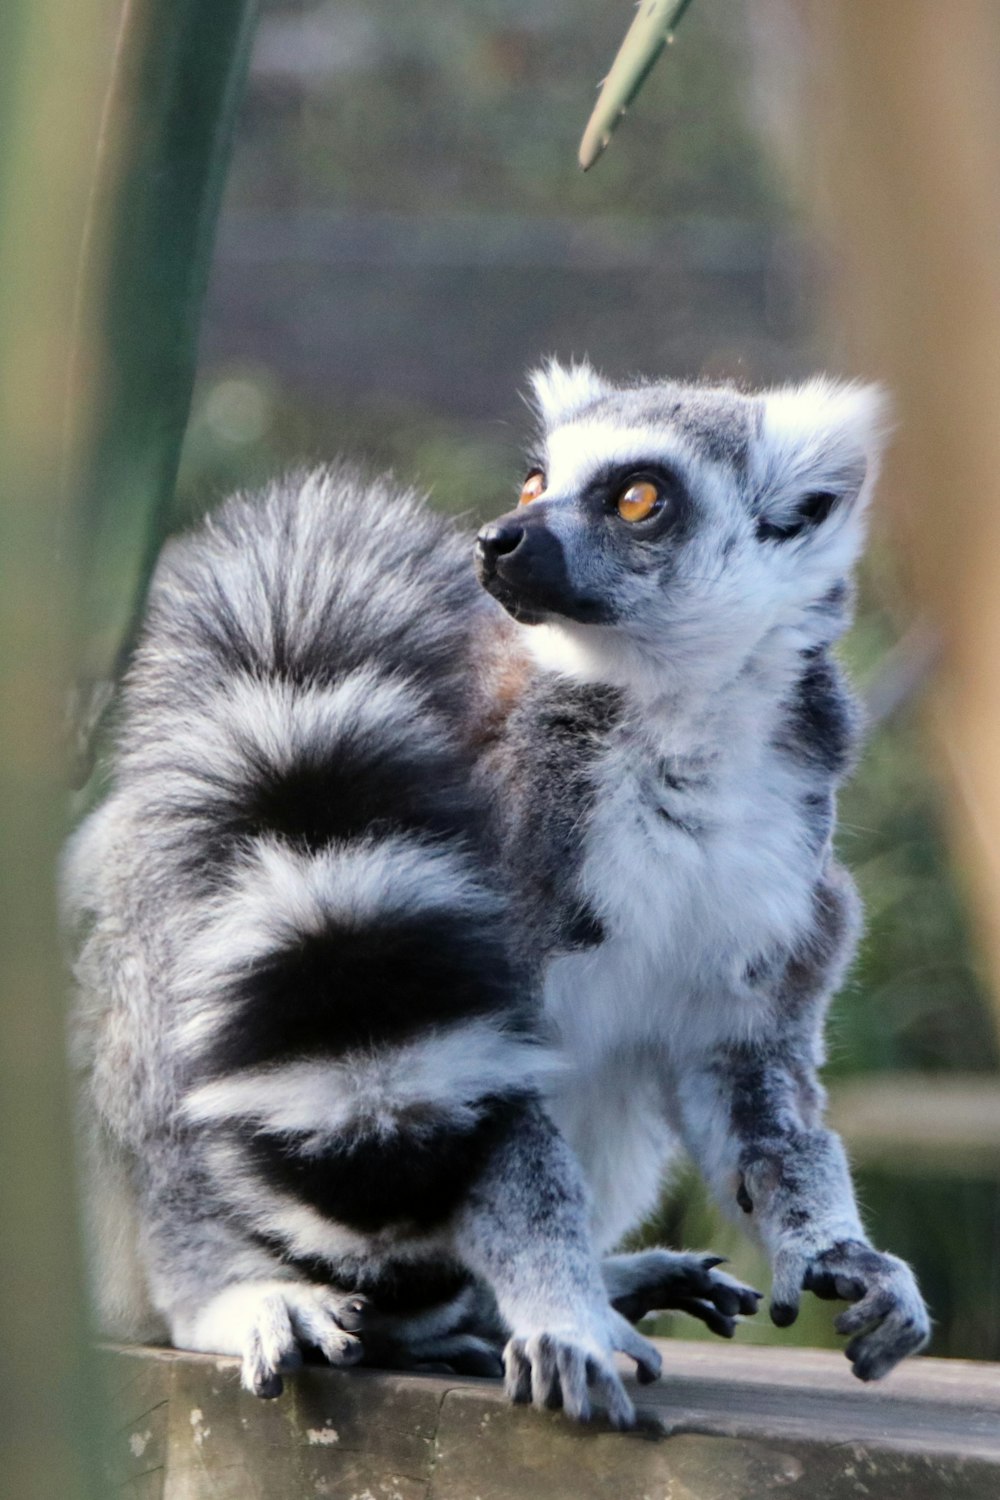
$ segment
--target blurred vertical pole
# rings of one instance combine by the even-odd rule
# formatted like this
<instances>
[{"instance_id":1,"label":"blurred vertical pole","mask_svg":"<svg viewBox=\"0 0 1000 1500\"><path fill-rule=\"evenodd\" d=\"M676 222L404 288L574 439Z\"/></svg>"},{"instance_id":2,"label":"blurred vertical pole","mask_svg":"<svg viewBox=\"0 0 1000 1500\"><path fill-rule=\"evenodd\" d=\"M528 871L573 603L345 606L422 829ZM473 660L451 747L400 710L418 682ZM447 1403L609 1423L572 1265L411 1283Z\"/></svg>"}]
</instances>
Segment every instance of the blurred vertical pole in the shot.
<instances>
[{"instance_id":1,"label":"blurred vertical pole","mask_svg":"<svg viewBox=\"0 0 1000 1500\"><path fill-rule=\"evenodd\" d=\"M900 434L884 488L911 587L920 608L940 636L943 648L930 714L946 756L953 846L969 888L983 951L991 967L996 1019L1000 1029L1000 9L995 0L879 0L812 0L818 71L813 92L817 141L826 158L829 225L844 262L841 309L865 363L888 381L896 400Z\"/></svg>"},{"instance_id":2,"label":"blurred vertical pole","mask_svg":"<svg viewBox=\"0 0 1000 1500\"><path fill-rule=\"evenodd\" d=\"M193 382L201 304L257 5L253 0L5 0L0 7L0 843L0 1457L0 1492L17 1500L96 1500L97 1424L81 1300L59 958L53 906L54 871L66 803L64 737L68 685L80 673L110 673L170 504Z\"/></svg>"},{"instance_id":3,"label":"blurred vertical pole","mask_svg":"<svg viewBox=\"0 0 1000 1500\"><path fill-rule=\"evenodd\" d=\"M60 492L60 445L76 278L88 187L92 178L107 50L108 0L3 0L0 10L0 852L0 1490L14 1500L96 1500L96 1419L85 1344L72 1175L71 1130L65 1077L62 990L53 907L53 869L65 805L63 730L73 591L59 540L64 518Z\"/></svg>"}]
</instances>

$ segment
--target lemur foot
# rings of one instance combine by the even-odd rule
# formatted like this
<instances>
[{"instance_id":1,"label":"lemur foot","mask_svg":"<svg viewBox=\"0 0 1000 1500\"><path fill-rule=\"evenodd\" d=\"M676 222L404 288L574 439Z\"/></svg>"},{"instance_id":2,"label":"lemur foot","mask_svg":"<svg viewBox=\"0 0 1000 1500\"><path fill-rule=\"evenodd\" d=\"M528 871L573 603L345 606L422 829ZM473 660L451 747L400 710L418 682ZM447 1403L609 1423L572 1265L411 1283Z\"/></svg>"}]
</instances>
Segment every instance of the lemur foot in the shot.
<instances>
[{"instance_id":1,"label":"lemur foot","mask_svg":"<svg viewBox=\"0 0 1000 1500\"><path fill-rule=\"evenodd\" d=\"M823 1299L842 1299L854 1304L835 1319L837 1333L854 1336L844 1350L855 1375L864 1382L883 1378L900 1360L924 1347L930 1336L930 1319L910 1267L895 1256L877 1251L858 1240L841 1240L820 1253L802 1251L793 1246L780 1251L775 1260L771 1308L772 1320L779 1326L789 1326L797 1317L800 1290L810 1290Z\"/></svg>"},{"instance_id":2,"label":"lemur foot","mask_svg":"<svg viewBox=\"0 0 1000 1500\"><path fill-rule=\"evenodd\" d=\"M406 1342L373 1343L366 1337L364 1363L384 1368L453 1375L463 1375L499 1379L504 1375L503 1341L494 1342L470 1333L453 1333Z\"/></svg>"},{"instance_id":3,"label":"lemur foot","mask_svg":"<svg viewBox=\"0 0 1000 1500\"><path fill-rule=\"evenodd\" d=\"M276 1398L283 1390L282 1374L301 1367L303 1346L316 1347L331 1365L350 1366L360 1361L364 1349L356 1333L363 1325L368 1306L366 1297L339 1292L327 1287L278 1280L232 1286L218 1295L192 1319L190 1326L178 1330L174 1340L179 1346L214 1353L233 1354L242 1358L241 1381L244 1388L263 1398Z\"/></svg>"},{"instance_id":4,"label":"lemur foot","mask_svg":"<svg viewBox=\"0 0 1000 1500\"><path fill-rule=\"evenodd\" d=\"M636 1361L639 1382L648 1383L658 1378L662 1364L659 1353L623 1318L609 1309L607 1340L581 1334L577 1330L549 1331L511 1338L504 1351L505 1383L508 1396L517 1403L564 1410L569 1417L584 1423L592 1416L591 1391L605 1407L610 1423L621 1431L635 1426L636 1412L613 1362L613 1350L620 1350Z\"/></svg>"},{"instance_id":5,"label":"lemur foot","mask_svg":"<svg viewBox=\"0 0 1000 1500\"><path fill-rule=\"evenodd\" d=\"M654 1311L681 1310L701 1320L711 1331L728 1338L734 1335L737 1316L756 1314L762 1293L719 1270L724 1258L710 1253L670 1251L659 1249L628 1255L609 1256L602 1262L602 1270L610 1301L617 1312L634 1322Z\"/></svg>"}]
</instances>

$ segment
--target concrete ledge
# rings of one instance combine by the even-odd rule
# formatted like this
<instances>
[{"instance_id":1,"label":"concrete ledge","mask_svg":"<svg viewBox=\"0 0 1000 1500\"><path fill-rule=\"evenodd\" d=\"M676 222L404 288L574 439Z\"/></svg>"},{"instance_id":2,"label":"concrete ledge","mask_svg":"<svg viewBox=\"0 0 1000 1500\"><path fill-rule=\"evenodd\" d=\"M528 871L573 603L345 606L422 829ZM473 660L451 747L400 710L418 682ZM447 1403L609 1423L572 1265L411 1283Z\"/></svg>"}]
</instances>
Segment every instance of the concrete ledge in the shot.
<instances>
[{"instance_id":1,"label":"concrete ledge","mask_svg":"<svg viewBox=\"0 0 1000 1500\"><path fill-rule=\"evenodd\" d=\"M808 1500L994 1500L1000 1492L1000 1366L924 1359L912 1361L879 1387L861 1387L840 1355L816 1351L742 1348L671 1341L661 1344L667 1372L659 1384L636 1393L645 1420L640 1432L621 1436L596 1425L576 1429L558 1415L511 1408L493 1382L365 1371L339 1372L312 1366L290 1380L278 1401L262 1403L239 1390L236 1360L156 1349L114 1348L100 1351L116 1416L107 1494L139 1500L300 1500L310 1496L348 1500L759 1500L776 1494Z\"/></svg>"}]
</instances>

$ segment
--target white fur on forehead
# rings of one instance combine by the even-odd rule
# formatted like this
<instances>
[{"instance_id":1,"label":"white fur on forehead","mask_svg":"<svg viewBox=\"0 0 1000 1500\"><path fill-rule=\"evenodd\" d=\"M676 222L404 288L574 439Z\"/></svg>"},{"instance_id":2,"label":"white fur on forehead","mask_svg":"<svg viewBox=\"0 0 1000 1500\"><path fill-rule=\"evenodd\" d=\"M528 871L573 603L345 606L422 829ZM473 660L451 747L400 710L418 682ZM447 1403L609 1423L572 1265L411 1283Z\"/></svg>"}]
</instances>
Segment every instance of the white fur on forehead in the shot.
<instances>
[{"instance_id":1,"label":"white fur on forehead","mask_svg":"<svg viewBox=\"0 0 1000 1500\"><path fill-rule=\"evenodd\" d=\"M754 454L759 493L768 511L785 501L790 506L810 492L832 492L851 498L870 491L889 432L888 397L880 386L838 382L820 376L800 386L777 389L762 395L763 415Z\"/></svg>"},{"instance_id":2,"label":"white fur on forehead","mask_svg":"<svg viewBox=\"0 0 1000 1500\"><path fill-rule=\"evenodd\" d=\"M545 425L550 427L566 419L612 389L607 383L586 361L563 366L553 358L529 375L536 408Z\"/></svg>"}]
</instances>

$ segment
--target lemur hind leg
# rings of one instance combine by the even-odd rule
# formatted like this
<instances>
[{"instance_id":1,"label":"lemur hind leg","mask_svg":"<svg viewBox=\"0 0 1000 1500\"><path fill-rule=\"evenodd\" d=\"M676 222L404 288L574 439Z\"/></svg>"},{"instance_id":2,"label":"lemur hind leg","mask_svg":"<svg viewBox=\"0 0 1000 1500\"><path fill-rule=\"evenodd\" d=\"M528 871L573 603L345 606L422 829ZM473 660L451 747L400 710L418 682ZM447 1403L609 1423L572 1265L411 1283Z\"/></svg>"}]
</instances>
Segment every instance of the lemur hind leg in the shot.
<instances>
[{"instance_id":1,"label":"lemur hind leg","mask_svg":"<svg viewBox=\"0 0 1000 1500\"><path fill-rule=\"evenodd\" d=\"M602 1262L602 1272L612 1308L634 1323L653 1311L680 1310L704 1322L711 1331L728 1338L733 1336L737 1316L755 1314L763 1294L719 1269L725 1258L709 1253L652 1249L644 1252L607 1256Z\"/></svg>"},{"instance_id":2,"label":"lemur hind leg","mask_svg":"<svg viewBox=\"0 0 1000 1500\"><path fill-rule=\"evenodd\" d=\"M491 1341L469 1331L423 1337L389 1337L384 1340L377 1335L364 1337L366 1353L362 1363L379 1368L491 1378L502 1378L504 1373L503 1353L506 1337Z\"/></svg>"},{"instance_id":3,"label":"lemur hind leg","mask_svg":"<svg viewBox=\"0 0 1000 1500\"><path fill-rule=\"evenodd\" d=\"M362 1344L356 1333L364 1324L365 1300L325 1288L278 1278L269 1281L239 1283L225 1289L201 1309L188 1326L188 1333L175 1335L175 1342L182 1346L235 1354L242 1360L242 1385L261 1398L274 1398L283 1392L283 1375L301 1367L305 1348L316 1348L328 1364L347 1367L362 1360Z\"/></svg>"},{"instance_id":4,"label":"lemur hind leg","mask_svg":"<svg viewBox=\"0 0 1000 1500\"><path fill-rule=\"evenodd\" d=\"M503 1352L509 1333L498 1312L495 1299L486 1284L465 1276L453 1296L405 1313L392 1308L390 1300L381 1298L377 1288L372 1288L370 1309L363 1325L364 1364L385 1369L397 1369L499 1378L504 1374Z\"/></svg>"},{"instance_id":5,"label":"lemur hind leg","mask_svg":"<svg viewBox=\"0 0 1000 1500\"><path fill-rule=\"evenodd\" d=\"M203 1143L197 1134L178 1132L170 1142L159 1141L139 1170L138 1190L142 1207L143 1257L152 1302L164 1320L174 1347L240 1358L243 1388L263 1398L277 1397L283 1389L282 1375L300 1367L305 1350L316 1349L328 1363L342 1367L358 1363L364 1354L360 1333L371 1312L370 1298L354 1288L310 1281L248 1231L218 1196L204 1163Z\"/></svg>"}]
</instances>

